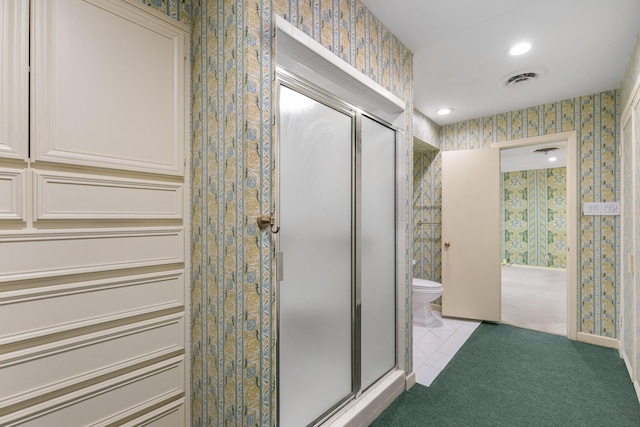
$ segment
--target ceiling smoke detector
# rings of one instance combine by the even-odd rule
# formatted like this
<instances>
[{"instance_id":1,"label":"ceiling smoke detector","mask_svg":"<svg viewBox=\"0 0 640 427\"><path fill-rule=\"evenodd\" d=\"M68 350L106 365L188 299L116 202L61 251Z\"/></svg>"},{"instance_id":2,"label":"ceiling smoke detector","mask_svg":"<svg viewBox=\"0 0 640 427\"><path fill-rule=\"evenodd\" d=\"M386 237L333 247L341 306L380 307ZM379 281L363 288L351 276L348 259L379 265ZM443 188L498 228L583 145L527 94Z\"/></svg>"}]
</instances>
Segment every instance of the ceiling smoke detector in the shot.
<instances>
[{"instance_id":1,"label":"ceiling smoke detector","mask_svg":"<svg viewBox=\"0 0 640 427\"><path fill-rule=\"evenodd\" d=\"M521 73L513 76L509 78L506 82L506 86L511 88L516 87L520 87L529 84L537 78L537 74L533 72L527 72L525 73Z\"/></svg>"},{"instance_id":2,"label":"ceiling smoke detector","mask_svg":"<svg viewBox=\"0 0 640 427\"><path fill-rule=\"evenodd\" d=\"M539 153L547 155L547 153L558 150L560 148L556 147L546 147L542 148L536 149L531 152L535 153Z\"/></svg>"}]
</instances>

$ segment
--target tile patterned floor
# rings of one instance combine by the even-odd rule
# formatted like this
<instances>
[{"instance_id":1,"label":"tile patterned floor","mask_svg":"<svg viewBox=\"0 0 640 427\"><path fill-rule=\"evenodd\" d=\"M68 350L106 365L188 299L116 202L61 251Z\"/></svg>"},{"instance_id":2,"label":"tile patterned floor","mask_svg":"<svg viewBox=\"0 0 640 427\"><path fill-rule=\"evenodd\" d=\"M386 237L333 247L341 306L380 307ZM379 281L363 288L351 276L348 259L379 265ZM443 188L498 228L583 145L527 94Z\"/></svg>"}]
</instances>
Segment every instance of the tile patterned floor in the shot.
<instances>
[{"instance_id":1,"label":"tile patterned floor","mask_svg":"<svg viewBox=\"0 0 640 427\"><path fill-rule=\"evenodd\" d=\"M431 384L481 322L477 321L442 317L440 312L433 311L436 321L428 328L416 325L413 326L413 364L417 383L427 386Z\"/></svg>"}]
</instances>

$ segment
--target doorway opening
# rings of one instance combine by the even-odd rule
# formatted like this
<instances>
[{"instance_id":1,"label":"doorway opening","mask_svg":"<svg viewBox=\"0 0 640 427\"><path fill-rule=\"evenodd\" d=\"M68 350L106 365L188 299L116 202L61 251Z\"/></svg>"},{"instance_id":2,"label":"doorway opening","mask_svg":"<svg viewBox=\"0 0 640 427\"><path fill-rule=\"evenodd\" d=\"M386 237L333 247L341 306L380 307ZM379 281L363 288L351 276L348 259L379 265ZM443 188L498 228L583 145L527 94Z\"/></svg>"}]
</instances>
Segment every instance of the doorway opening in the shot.
<instances>
[{"instance_id":1,"label":"doorway opening","mask_svg":"<svg viewBox=\"0 0 640 427\"><path fill-rule=\"evenodd\" d=\"M501 232L502 242L501 315L503 323L538 331L576 338L577 331L576 316L576 215L576 132L563 133L492 144L492 148L499 148L501 156Z\"/></svg>"}]
</instances>

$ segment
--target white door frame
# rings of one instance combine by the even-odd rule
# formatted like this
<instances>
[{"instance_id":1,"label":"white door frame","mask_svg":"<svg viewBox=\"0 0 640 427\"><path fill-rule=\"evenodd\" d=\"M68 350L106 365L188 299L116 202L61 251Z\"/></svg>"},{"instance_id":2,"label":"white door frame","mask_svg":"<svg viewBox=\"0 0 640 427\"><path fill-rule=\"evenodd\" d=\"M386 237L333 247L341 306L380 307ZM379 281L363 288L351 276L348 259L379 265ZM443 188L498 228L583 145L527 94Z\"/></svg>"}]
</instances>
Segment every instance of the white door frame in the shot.
<instances>
[{"instance_id":1,"label":"white door frame","mask_svg":"<svg viewBox=\"0 0 640 427\"><path fill-rule=\"evenodd\" d=\"M567 199L567 252L566 279L567 313L567 337L572 340L577 340L577 254L578 250L577 245L577 137L576 130L540 136L494 143L490 144L492 148L504 149L560 141L566 141Z\"/></svg>"}]
</instances>

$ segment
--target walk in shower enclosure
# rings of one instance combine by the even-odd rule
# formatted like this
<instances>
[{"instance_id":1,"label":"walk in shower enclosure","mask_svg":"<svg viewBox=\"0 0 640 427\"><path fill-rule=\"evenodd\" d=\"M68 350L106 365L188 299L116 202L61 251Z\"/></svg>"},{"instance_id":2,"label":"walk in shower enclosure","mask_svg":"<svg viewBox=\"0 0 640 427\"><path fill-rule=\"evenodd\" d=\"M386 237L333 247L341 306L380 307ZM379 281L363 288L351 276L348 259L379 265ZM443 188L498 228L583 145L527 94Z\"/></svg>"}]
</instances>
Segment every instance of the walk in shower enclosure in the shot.
<instances>
[{"instance_id":1,"label":"walk in shower enclosure","mask_svg":"<svg viewBox=\"0 0 640 427\"><path fill-rule=\"evenodd\" d=\"M275 148L276 216L280 231L276 234L278 326L278 399L279 427L314 426L325 420L396 366L396 290L395 181L396 131L391 125L316 87L280 70L277 81L278 110L276 120L277 138Z\"/></svg>"}]
</instances>

